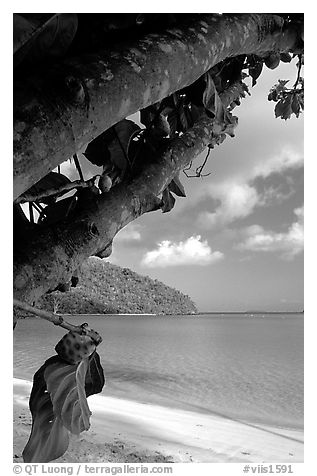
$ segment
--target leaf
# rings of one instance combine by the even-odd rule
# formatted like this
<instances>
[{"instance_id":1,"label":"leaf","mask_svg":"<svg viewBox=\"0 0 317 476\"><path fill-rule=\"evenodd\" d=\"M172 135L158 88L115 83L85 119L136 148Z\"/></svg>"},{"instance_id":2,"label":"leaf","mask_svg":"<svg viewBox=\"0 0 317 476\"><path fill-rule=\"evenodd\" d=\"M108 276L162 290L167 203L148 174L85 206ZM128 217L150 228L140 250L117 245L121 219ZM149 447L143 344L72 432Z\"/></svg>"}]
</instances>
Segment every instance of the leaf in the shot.
<instances>
[{"instance_id":1,"label":"leaf","mask_svg":"<svg viewBox=\"0 0 317 476\"><path fill-rule=\"evenodd\" d=\"M219 145L225 140L226 136L226 134L222 133L216 136L216 144Z\"/></svg>"},{"instance_id":2,"label":"leaf","mask_svg":"<svg viewBox=\"0 0 317 476\"><path fill-rule=\"evenodd\" d=\"M98 353L95 351L89 358L76 365L69 365L58 356L54 356L48 359L35 374L33 380L33 385L29 404L32 416L32 431L26 446L23 451L23 462L49 462L63 455L69 444L69 430L77 434L88 427L90 414L86 397L102 391L105 381Z\"/></svg>"},{"instance_id":3,"label":"leaf","mask_svg":"<svg viewBox=\"0 0 317 476\"><path fill-rule=\"evenodd\" d=\"M226 113L226 124L224 129L222 130L231 137L233 137L235 136L234 131L238 124L238 120L237 116L234 116L230 113Z\"/></svg>"},{"instance_id":4,"label":"leaf","mask_svg":"<svg viewBox=\"0 0 317 476\"><path fill-rule=\"evenodd\" d=\"M278 84L275 86L277 94L279 94L284 91L286 90L286 84L290 81L288 80L278 80Z\"/></svg>"},{"instance_id":5,"label":"leaf","mask_svg":"<svg viewBox=\"0 0 317 476\"><path fill-rule=\"evenodd\" d=\"M256 85L258 77L260 76L263 69L263 62L260 58L255 55L251 55L249 58L249 75L251 76L252 80L252 88Z\"/></svg>"},{"instance_id":6,"label":"leaf","mask_svg":"<svg viewBox=\"0 0 317 476\"><path fill-rule=\"evenodd\" d=\"M109 169L111 164L115 166L120 170L121 179L126 171L127 167L133 163L133 157L130 157L130 153L129 149L133 137L141 130L139 126L130 120L124 119L116 124L116 125L105 131L92 141L88 145L83 155L92 163L95 165L104 167L107 165Z\"/></svg>"},{"instance_id":7,"label":"leaf","mask_svg":"<svg viewBox=\"0 0 317 476\"><path fill-rule=\"evenodd\" d=\"M216 121L220 124L224 122L226 116L226 112L220 97L218 93L211 75L210 75L208 71L205 75L206 81L206 88L203 94L203 103L205 107L208 111L214 115Z\"/></svg>"},{"instance_id":8,"label":"leaf","mask_svg":"<svg viewBox=\"0 0 317 476\"><path fill-rule=\"evenodd\" d=\"M179 106L178 112L179 120L181 127L181 131L184 132L190 127L186 114L185 109L183 104Z\"/></svg>"},{"instance_id":9,"label":"leaf","mask_svg":"<svg viewBox=\"0 0 317 476\"><path fill-rule=\"evenodd\" d=\"M299 117L299 116L301 109L300 103L298 99L298 94L294 94L293 97L291 105L292 112L297 116L295 117Z\"/></svg>"},{"instance_id":10,"label":"leaf","mask_svg":"<svg viewBox=\"0 0 317 476\"><path fill-rule=\"evenodd\" d=\"M87 365L88 359L83 359L79 364L75 365L69 364L65 362L58 362L47 367L44 372L44 376L53 406L54 415L60 419L65 427L72 433L77 435L81 432L89 429L90 425L89 420L91 413L88 406L85 394L84 385L84 381L87 369Z\"/></svg>"},{"instance_id":11,"label":"leaf","mask_svg":"<svg viewBox=\"0 0 317 476\"><path fill-rule=\"evenodd\" d=\"M180 197L186 197L186 195L184 187L181 182L178 175L176 176L175 176L168 186L170 191L174 193L176 195Z\"/></svg>"},{"instance_id":12,"label":"leaf","mask_svg":"<svg viewBox=\"0 0 317 476\"><path fill-rule=\"evenodd\" d=\"M191 117L191 127L196 122L197 122L204 112L204 108L203 107L199 107L193 104L190 105L189 113Z\"/></svg>"},{"instance_id":13,"label":"leaf","mask_svg":"<svg viewBox=\"0 0 317 476\"><path fill-rule=\"evenodd\" d=\"M156 117L152 125L151 130L153 129L155 133L156 136L161 137L165 137L169 136L171 131L170 126L166 117L161 113L156 116Z\"/></svg>"},{"instance_id":14,"label":"leaf","mask_svg":"<svg viewBox=\"0 0 317 476\"><path fill-rule=\"evenodd\" d=\"M131 139L135 136L136 132L141 130L139 126L130 120L124 119L112 127L114 132L112 141L108 142L108 150L110 154L110 159L113 164L121 171L121 177L125 174L127 167L129 167L133 161L133 157L129 157L129 148Z\"/></svg>"},{"instance_id":15,"label":"leaf","mask_svg":"<svg viewBox=\"0 0 317 476\"><path fill-rule=\"evenodd\" d=\"M226 120L226 116L227 114L224 107L219 95L217 91L215 93L215 119L220 123L224 122Z\"/></svg>"},{"instance_id":16,"label":"leaf","mask_svg":"<svg viewBox=\"0 0 317 476\"><path fill-rule=\"evenodd\" d=\"M69 178L64 175L60 173L55 172L51 172L45 176L35 184L31 188L27 190L26 194L37 195L49 189L54 188L58 188L71 182ZM41 198L41 202L45 204L50 204L56 202L56 197L47 197L42 199Z\"/></svg>"},{"instance_id":17,"label":"leaf","mask_svg":"<svg viewBox=\"0 0 317 476\"><path fill-rule=\"evenodd\" d=\"M160 103L156 103L154 104L149 106L145 108L140 110L140 122L147 128L148 128L152 125L153 121L158 113L160 109Z\"/></svg>"},{"instance_id":18,"label":"leaf","mask_svg":"<svg viewBox=\"0 0 317 476\"><path fill-rule=\"evenodd\" d=\"M163 203L162 208L162 212L165 213L166 213L172 210L175 204L175 200L176 201L173 195L172 195L167 186L167 188L164 189L162 196L162 201Z\"/></svg>"},{"instance_id":19,"label":"leaf","mask_svg":"<svg viewBox=\"0 0 317 476\"><path fill-rule=\"evenodd\" d=\"M176 110L172 110L174 111L170 112L167 118L170 128L170 136L173 137L175 136L178 131L179 133L179 121L178 114Z\"/></svg>"},{"instance_id":20,"label":"leaf","mask_svg":"<svg viewBox=\"0 0 317 476\"><path fill-rule=\"evenodd\" d=\"M204 77L205 77L206 86L204 91L203 94L203 104L206 109L210 112L216 115L215 104L215 93L217 92L215 86L214 82L209 73L210 72L207 72Z\"/></svg>"},{"instance_id":21,"label":"leaf","mask_svg":"<svg viewBox=\"0 0 317 476\"><path fill-rule=\"evenodd\" d=\"M89 358L89 364L86 375L85 386L86 396L88 397L101 392L105 384L105 379L103 369L101 365L100 360L99 354L95 351Z\"/></svg>"},{"instance_id":22,"label":"leaf","mask_svg":"<svg viewBox=\"0 0 317 476\"><path fill-rule=\"evenodd\" d=\"M108 144L113 139L114 133L111 127L102 133L90 142L86 148L85 152L83 154L93 165L106 167L104 166L108 165L110 169L112 166L110 159L110 154L108 150Z\"/></svg>"},{"instance_id":23,"label":"leaf","mask_svg":"<svg viewBox=\"0 0 317 476\"><path fill-rule=\"evenodd\" d=\"M298 101L300 106L303 111L304 109L304 94L302 90L301 92L297 94L298 98Z\"/></svg>"},{"instance_id":24,"label":"leaf","mask_svg":"<svg viewBox=\"0 0 317 476\"><path fill-rule=\"evenodd\" d=\"M268 101L272 101L276 102L277 100L277 93L276 89L273 89L269 92L268 97Z\"/></svg>"},{"instance_id":25,"label":"leaf","mask_svg":"<svg viewBox=\"0 0 317 476\"><path fill-rule=\"evenodd\" d=\"M275 107L275 116L285 120L289 119L291 117L292 111L292 94L288 94L286 97L278 101Z\"/></svg>"},{"instance_id":26,"label":"leaf","mask_svg":"<svg viewBox=\"0 0 317 476\"><path fill-rule=\"evenodd\" d=\"M53 356L45 362L41 368L36 372L33 378L33 385L30 398L29 405L32 416L32 427L29 439L22 453L24 463L37 462L35 463L48 462L58 458L67 450L69 442L69 435L67 430L63 425L60 419L55 417L50 397L47 391L46 382L44 378L44 371L47 366L58 361L63 362L58 356Z\"/></svg>"}]
</instances>

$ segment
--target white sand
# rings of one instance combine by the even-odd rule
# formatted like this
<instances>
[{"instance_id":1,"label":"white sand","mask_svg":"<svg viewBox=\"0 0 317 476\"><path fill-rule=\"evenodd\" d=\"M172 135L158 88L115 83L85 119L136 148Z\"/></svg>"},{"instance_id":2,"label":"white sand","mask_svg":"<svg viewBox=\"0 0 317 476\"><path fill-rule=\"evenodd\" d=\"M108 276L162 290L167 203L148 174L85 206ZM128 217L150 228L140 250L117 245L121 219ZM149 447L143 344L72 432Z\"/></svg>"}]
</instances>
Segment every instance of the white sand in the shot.
<instances>
[{"instance_id":1,"label":"white sand","mask_svg":"<svg viewBox=\"0 0 317 476\"><path fill-rule=\"evenodd\" d=\"M91 418L91 429L83 434L86 441L98 444L110 444L114 441L119 440L137 445L137 447L159 452L165 455L172 455L175 462L210 462L214 463L241 462L284 462L303 462L303 432L299 431L275 428L267 426L244 423L216 416L169 408L110 397L96 395L88 398L89 406L93 414ZM19 406L28 407L28 400L31 389L31 382L14 378L14 403Z\"/></svg>"}]
</instances>

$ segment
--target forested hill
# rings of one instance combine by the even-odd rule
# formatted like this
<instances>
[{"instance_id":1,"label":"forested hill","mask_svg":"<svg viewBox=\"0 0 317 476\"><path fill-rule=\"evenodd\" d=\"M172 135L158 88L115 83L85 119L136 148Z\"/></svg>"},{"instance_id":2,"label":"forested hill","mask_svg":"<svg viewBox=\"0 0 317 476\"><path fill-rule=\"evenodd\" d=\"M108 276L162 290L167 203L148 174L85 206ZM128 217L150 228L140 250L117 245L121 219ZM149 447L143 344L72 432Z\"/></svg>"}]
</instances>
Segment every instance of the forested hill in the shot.
<instances>
[{"instance_id":1,"label":"forested hill","mask_svg":"<svg viewBox=\"0 0 317 476\"><path fill-rule=\"evenodd\" d=\"M77 286L66 292L56 291L41 298L40 307L60 313L84 314L105 313L143 313L166 314L188 314L197 312L196 307L190 297L160 282L138 274L126 268L122 268L95 257L91 257L82 266Z\"/></svg>"}]
</instances>

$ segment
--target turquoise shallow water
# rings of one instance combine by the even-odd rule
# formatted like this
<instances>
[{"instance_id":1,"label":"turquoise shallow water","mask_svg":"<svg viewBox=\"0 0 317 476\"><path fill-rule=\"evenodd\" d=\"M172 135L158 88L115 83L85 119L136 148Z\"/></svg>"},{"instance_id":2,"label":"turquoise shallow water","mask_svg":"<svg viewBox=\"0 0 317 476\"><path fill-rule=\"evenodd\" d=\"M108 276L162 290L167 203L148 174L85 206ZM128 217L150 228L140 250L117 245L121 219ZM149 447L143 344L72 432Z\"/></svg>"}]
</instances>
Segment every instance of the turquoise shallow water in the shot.
<instances>
[{"instance_id":1,"label":"turquoise shallow water","mask_svg":"<svg viewBox=\"0 0 317 476\"><path fill-rule=\"evenodd\" d=\"M66 317L70 322L77 323L87 322L103 336L103 342L98 349L104 369L107 382L103 392L106 395L204 412L212 413L236 419L292 428L303 428L303 315L279 314L254 315L253 317L241 315L207 315L174 317L166 316L96 316ZM34 318L20 321L14 333L14 376L31 380L34 373L47 358L54 354L54 346L66 331L40 319Z\"/></svg>"}]
</instances>

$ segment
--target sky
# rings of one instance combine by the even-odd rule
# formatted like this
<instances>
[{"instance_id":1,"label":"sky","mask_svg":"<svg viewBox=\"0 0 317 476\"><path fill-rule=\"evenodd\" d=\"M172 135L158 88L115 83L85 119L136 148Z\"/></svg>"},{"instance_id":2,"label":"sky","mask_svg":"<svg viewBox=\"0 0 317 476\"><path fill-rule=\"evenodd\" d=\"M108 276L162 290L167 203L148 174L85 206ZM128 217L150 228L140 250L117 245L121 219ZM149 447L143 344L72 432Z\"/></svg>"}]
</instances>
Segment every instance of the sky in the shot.
<instances>
[{"instance_id":1,"label":"sky","mask_svg":"<svg viewBox=\"0 0 317 476\"><path fill-rule=\"evenodd\" d=\"M290 79L291 84L296 81L296 59L289 64L282 64L275 70L264 69L250 96L243 100L233 112L240 119L234 138L228 137L222 144L211 151L205 170L210 175L202 178L188 178L181 173L181 179L187 194L187 198L178 198L172 211L164 214L160 211L144 215L121 230L113 241L113 252L108 260L112 263L154 278L190 296L200 311L226 312L230 311L263 310L290 311L303 309L303 233L304 143L303 116L285 121L274 117L274 103L267 100L268 91L280 79ZM195 159L195 165L202 164L206 153ZM90 171L85 167L86 179Z\"/></svg>"}]
</instances>

